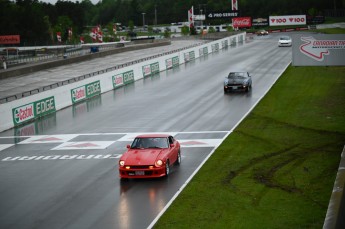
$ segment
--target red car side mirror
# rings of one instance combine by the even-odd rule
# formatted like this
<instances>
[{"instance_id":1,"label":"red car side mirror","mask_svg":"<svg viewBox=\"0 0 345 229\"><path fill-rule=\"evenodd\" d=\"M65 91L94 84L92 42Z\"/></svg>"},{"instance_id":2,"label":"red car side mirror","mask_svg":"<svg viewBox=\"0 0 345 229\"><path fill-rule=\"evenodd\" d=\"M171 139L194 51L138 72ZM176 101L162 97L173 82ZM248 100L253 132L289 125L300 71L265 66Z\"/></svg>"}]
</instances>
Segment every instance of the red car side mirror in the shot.
<instances>
[{"instance_id":1,"label":"red car side mirror","mask_svg":"<svg viewBox=\"0 0 345 229\"><path fill-rule=\"evenodd\" d=\"M170 146L172 149L175 145L174 144L170 144Z\"/></svg>"},{"instance_id":2,"label":"red car side mirror","mask_svg":"<svg viewBox=\"0 0 345 229\"><path fill-rule=\"evenodd\" d=\"M130 145L129 144L126 146L128 150L129 148L130 150Z\"/></svg>"}]
</instances>

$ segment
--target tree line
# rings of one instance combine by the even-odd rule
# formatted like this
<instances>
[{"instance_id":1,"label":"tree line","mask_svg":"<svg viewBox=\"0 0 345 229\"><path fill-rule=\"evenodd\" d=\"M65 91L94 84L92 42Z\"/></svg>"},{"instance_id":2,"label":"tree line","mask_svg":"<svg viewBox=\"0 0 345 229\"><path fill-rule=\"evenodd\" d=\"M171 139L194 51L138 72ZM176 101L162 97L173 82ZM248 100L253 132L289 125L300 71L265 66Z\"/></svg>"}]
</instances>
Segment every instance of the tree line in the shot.
<instances>
[{"instance_id":1,"label":"tree line","mask_svg":"<svg viewBox=\"0 0 345 229\"><path fill-rule=\"evenodd\" d=\"M41 45L56 44L56 33L61 32L63 42L67 40L68 34L68 30L72 29L74 39L83 34L88 34L93 27L99 25L103 28L107 28L111 34L113 23L122 23L122 25L127 25L131 23L138 26L142 26L144 21L146 25L153 25L157 22L158 25L187 21L187 12L193 5L195 14L211 12L227 12L231 11L231 0L122 0L101 0L97 4L93 4L90 0L83 0L74 2L66 0L58 0L54 5L36 0L0 0L0 35L20 35L21 41L21 45ZM274 15L323 14L323 9L344 8L345 0L335 0L331 1L319 0L238 0L238 4L240 16L263 17ZM218 19L214 20L206 20L203 24L211 24L230 23L230 19Z\"/></svg>"}]
</instances>

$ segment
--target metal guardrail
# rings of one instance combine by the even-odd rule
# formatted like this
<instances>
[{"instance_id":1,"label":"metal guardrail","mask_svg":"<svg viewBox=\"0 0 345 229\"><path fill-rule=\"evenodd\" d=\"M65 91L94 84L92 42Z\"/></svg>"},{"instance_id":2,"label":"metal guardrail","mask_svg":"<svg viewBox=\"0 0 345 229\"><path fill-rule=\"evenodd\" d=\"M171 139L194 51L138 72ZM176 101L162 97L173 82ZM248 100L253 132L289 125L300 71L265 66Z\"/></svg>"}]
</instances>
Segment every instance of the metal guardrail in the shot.
<instances>
[{"instance_id":1,"label":"metal guardrail","mask_svg":"<svg viewBox=\"0 0 345 229\"><path fill-rule=\"evenodd\" d=\"M90 47L96 46L99 51L104 51L120 47L118 43L114 43L110 44L99 44L77 45L67 47L63 46L64 47L58 47L49 49L42 47L36 49L31 49L32 53L36 53L36 51L40 51L40 53L29 56L20 53L28 50L19 51L16 55L5 55L7 59L6 63L8 67L20 64L33 63L55 60L69 57L85 55L90 53Z\"/></svg>"},{"instance_id":2,"label":"metal guardrail","mask_svg":"<svg viewBox=\"0 0 345 229\"><path fill-rule=\"evenodd\" d=\"M117 65L113 67L108 68L94 72L79 76L66 80L55 83L35 89L30 90L19 93L2 98L0 98L0 104L3 104L9 102L29 96L43 92L49 90L62 86L79 81L101 74L119 69L135 64L142 62L159 57L182 51L183 50L198 46L204 43L197 43L199 44L194 44L189 46L166 52L148 57L139 59L134 61L132 61Z\"/></svg>"}]
</instances>

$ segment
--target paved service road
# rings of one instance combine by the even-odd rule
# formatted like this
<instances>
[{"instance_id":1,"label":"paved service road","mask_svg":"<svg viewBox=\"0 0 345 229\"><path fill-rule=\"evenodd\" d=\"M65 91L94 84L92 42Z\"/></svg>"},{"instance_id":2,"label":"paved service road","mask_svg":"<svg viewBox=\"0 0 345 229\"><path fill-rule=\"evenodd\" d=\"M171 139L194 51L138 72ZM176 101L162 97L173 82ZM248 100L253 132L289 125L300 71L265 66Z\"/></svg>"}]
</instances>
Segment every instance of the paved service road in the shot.
<instances>
[{"instance_id":1,"label":"paved service road","mask_svg":"<svg viewBox=\"0 0 345 229\"><path fill-rule=\"evenodd\" d=\"M48 69L35 72L30 72L24 75L8 78L0 79L0 99L3 98L27 91L50 85L56 83L71 79L72 78L95 72L100 71L126 63L170 51L185 47L201 44L205 42L201 40L173 40L170 45L163 46L147 49L141 49L110 55L100 58L96 58L89 61L80 62L63 66ZM2 70L0 69L0 75ZM11 69L15 68L17 67L13 67Z\"/></svg>"},{"instance_id":2,"label":"paved service road","mask_svg":"<svg viewBox=\"0 0 345 229\"><path fill-rule=\"evenodd\" d=\"M273 35L256 39L251 42L213 54L159 74L139 81L63 110L25 126L0 133L0 228L120 228L147 228L156 217L207 156L267 91L291 61L291 48L277 48L277 38ZM174 167L168 179L131 180L121 183L118 178L117 165L119 157L136 134L143 132L170 132L182 143L182 164L178 167ZM223 80L230 70L247 69L253 76L253 90L249 93L237 93L223 94Z\"/></svg>"}]
</instances>

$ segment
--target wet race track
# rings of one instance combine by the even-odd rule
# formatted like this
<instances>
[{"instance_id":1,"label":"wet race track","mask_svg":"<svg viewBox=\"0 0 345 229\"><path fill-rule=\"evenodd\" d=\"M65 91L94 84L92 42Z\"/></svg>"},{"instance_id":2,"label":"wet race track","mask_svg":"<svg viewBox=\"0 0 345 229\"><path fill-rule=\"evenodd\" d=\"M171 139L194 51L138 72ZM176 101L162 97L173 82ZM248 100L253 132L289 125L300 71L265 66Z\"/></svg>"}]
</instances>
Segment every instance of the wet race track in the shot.
<instances>
[{"instance_id":1,"label":"wet race track","mask_svg":"<svg viewBox=\"0 0 345 229\"><path fill-rule=\"evenodd\" d=\"M0 203L0 228L110 228L148 228L167 204L210 154L271 87L291 61L291 48L277 48L278 34L255 39L238 47L226 49L151 77L144 79L65 109L27 125L0 133ZM181 143L182 163L179 167L175 166L168 178L141 180L130 180L126 182L119 182L117 166L118 159L135 136L140 133L153 133L172 133ZM249 93L238 92L223 94L223 80L230 70L244 70L252 73L253 87Z\"/></svg>"}]
</instances>

